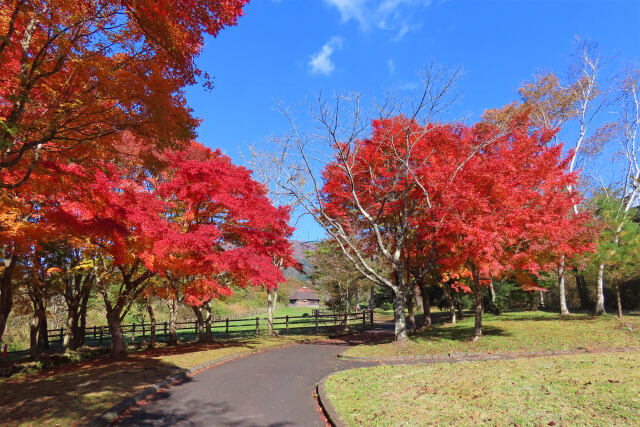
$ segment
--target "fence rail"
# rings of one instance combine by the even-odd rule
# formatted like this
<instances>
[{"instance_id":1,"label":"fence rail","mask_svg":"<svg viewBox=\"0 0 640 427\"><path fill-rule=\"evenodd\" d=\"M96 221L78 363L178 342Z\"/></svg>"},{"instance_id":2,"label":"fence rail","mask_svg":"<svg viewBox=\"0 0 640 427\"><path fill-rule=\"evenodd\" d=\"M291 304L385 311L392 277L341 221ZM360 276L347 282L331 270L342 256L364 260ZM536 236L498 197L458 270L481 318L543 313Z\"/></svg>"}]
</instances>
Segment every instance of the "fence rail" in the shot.
<instances>
[{"instance_id":1,"label":"fence rail","mask_svg":"<svg viewBox=\"0 0 640 427\"><path fill-rule=\"evenodd\" d=\"M356 321L364 326L373 325L373 310L365 310L346 314L314 310L311 315L293 316L279 316L273 318L273 328L281 333L299 332L302 328L307 332L310 328L317 334L321 328L333 327L342 325L346 319L348 323ZM232 335L258 333L268 327L268 319L258 316L236 318L228 317L221 319L215 319L210 322L212 335L228 337ZM151 330L151 323L141 323L125 324L121 325L123 335L128 342L145 341ZM108 326L85 327L85 344L92 343L102 346L106 341L110 341L111 337ZM198 321L193 321L175 322L176 332L180 335L191 334L198 335ZM66 328L62 327L55 329L48 330L48 337L51 343L63 344L66 333ZM170 322L161 322L156 324L155 332L156 338L166 339L170 334Z\"/></svg>"}]
</instances>

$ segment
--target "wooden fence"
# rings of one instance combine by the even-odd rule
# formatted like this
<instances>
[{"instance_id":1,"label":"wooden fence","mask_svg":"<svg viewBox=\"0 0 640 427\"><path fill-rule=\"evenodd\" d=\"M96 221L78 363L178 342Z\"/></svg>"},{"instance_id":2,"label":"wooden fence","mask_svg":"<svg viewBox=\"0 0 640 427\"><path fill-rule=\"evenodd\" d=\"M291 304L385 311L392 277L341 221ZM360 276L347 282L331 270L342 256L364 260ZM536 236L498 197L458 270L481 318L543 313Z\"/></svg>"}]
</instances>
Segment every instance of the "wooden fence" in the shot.
<instances>
[{"instance_id":1,"label":"wooden fence","mask_svg":"<svg viewBox=\"0 0 640 427\"><path fill-rule=\"evenodd\" d=\"M273 329L285 334L292 332L307 333L311 330L315 333L319 332L320 328L334 327L342 325L345 319L345 314L315 311L311 315L293 316L282 316L273 318ZM211 331L213 335L229 337L233 335L258 334L261 329L268 329L268 319L260 316L254 317L216 319L211 322ZM146 339L150 332L151 324L143 322L136 324L121 324L123 335L128 343ZM106 341L110 341L110 334L107 326L85 327L85 344L93 343L102 346ZM346 315L346 319L349 324L360 324L364 326L373 326L373 310L364 310L359 312L353 312ZM179 335L198 335L198 323L194 320L184 322L176 322L176 330ZM170 322L158 322L156 326L156 340L165 340L170 336ZM49 330L48 335L50 342L62 345L66 331L64 327Z\"/></svg>"}]
</instances>

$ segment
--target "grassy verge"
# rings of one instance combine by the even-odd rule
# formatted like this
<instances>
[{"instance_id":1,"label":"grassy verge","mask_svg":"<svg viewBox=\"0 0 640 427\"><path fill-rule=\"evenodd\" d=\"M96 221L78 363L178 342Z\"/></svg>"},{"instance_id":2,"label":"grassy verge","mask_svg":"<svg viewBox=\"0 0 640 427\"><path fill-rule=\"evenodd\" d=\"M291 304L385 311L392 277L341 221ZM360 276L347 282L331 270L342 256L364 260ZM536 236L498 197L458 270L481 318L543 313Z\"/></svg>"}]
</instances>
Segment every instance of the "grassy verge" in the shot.
<instances>
[{"instance_id":1,"label":"grassy verge","mask_svg":"<svg viewBox=\"0 0 640 427\"><path fill-rule=\"evenodd\" d=\"M191 344L132 353L125 359L115 361L106 357L67 365L50 371L29 375L23 375L0 381L0 424L4 426L24 425L28 426L51 425L82 425L98 414L108 409L122 399L164 379L168 376L211 360L244 353L263 350L295 342L327 338L323 335L313 336L290 335L282 337L235 338L207 345Z\"/></svg>"},{"instance_id":2,"label":"grassy verge","mask_svg":"<svg viewBox=\"0 0 640 427\"><path fill-rule=\"evenodd\" d=\"M580 355L516 360L429 365L385 366L344 371L330 376L325 383L327 395L347 425L411 425L578 425L635 425L640 409L640 352L592 355Z\"/></svg>"},{"instance_id":3,"label":"grassy verge","mask_svg":"<svg viewBox=\"0 0 640 427\"><path fill-rule=\"evenodd\" d=\"M512 312L496 316L488 314L484 316L483 338L475 342L470 342L473 332L473 318L467 317L455 325L439 325L411 336L408 345L401 347L389 341L377 344L364 344L349 349L346 354L350 356L367 357L408 356L454 353L487 353L556 350L570 350L579 348L602 349L617 347L640 347L640 316L636 315L625 316L621 322L611 315L592 317L585 315L560 316L552 313L538 312Z\"/></svg>"}]
</instances>

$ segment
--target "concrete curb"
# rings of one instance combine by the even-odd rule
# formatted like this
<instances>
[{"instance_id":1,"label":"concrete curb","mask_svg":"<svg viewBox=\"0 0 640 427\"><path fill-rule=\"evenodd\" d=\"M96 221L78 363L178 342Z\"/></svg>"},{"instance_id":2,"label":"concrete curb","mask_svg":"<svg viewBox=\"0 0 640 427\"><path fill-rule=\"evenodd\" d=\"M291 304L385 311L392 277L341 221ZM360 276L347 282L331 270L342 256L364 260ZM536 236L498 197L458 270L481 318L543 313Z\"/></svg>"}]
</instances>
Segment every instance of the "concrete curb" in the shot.
<instances>
[{"instance_id":1,"label":"concrete curb","mask_svg":"<svg viewBox=\"0 0 640 427\"><path fill-rule=\"evenodd\" d=\"M366 363L394 364L433 363L475 361L504 360L511 360L521 358L547 357L577 354L584 354L593 353L595 354L640 351L640 347L624 347L622 348L598 349L579 348L570 350L561 350L526 352L498 353L449 353L445 355L413 356L362 357L345 355L342 353L337 356L341 359Z\"/></svg>"},{"instance_id":2,"label":"concrete curb","mask_svg":"<svg viewBox=\"0 0 640 427\"><path fill-rule=\"evenodd\" d=\"M342 420L328 397L327 397L324 383L327 378L336 373L332 373L322 378L316 387L317 393L317 399L320 406L324 413L327 420L331 426L336 427L346 427L346 424Z\"/></svg>"},{"instance_id":3,"label":"concrete curb","mask_svg":"<svg viewBox=\"0 0 640 427\"><path fill-rule=\"evenodd\" d=\"M104 427L108 426L128 410L151 397L155 394L179 383L187 381L192 377L208 369L233 360L271 350L278 349L300 344L297 342L293 342L270 348L256 351L248 351L211 360L178 373L150 386L139 392L120 401L109 409L94 417L91 421L85 425L89 426Z\"/></svg>"}]
</instances>

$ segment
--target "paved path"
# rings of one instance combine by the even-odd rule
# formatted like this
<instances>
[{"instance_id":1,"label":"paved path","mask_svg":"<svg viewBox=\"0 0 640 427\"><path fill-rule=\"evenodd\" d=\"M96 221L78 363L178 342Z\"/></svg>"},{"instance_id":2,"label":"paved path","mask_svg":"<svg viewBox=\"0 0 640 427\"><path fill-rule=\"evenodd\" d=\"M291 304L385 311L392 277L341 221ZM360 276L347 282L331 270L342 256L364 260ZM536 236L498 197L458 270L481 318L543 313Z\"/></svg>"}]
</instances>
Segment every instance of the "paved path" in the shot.
<instances>
[{"instance_id":1,"label":"paved path","mask_svg":"<svg viewBox=\"0 0 640 427\"><path fill-rule=\"evenodd\" d=\"M335 357L349 347L342 342L337 344L317 343L313 344L301 344L251 355L216 366L193 377L188 382L169 388L166 392L160 393L147 405L134 408L118 425L157 426L181 425L188 426L323 426L324 422L318 412L313 394L316 383L325 376L333 372L360 366L374 365L361 362L341 360Z\"/></svg>"}]
</instances>

